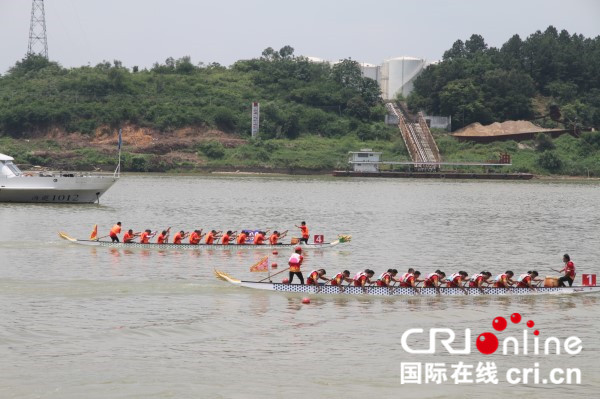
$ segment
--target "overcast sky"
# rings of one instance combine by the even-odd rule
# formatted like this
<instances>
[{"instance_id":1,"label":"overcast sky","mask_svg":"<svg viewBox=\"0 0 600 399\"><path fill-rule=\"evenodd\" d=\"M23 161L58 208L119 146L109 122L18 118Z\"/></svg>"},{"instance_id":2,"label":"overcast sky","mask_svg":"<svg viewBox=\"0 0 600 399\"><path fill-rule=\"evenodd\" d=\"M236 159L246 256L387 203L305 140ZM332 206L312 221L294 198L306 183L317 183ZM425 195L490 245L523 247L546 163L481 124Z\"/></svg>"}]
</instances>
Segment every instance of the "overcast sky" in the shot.
<instances>
[{"instance_id":1,"label":"overcast sky","mask_svg":"<svg viewBox=\"0 0 600 399\"><path fill-rule=\"evenodd\" d=\"M350 57L358 61L379 64L386 58L405 55L437 60L458 39L466 40L473 33L482 34L489 46L500 46L516 33L525 38L537 30L544 30L550 25L589 37L600 36L600 1L594 0L418 0L339 1L327 0L212 0L45 0L49 58L67 67L99 63L104 60L121 60L125 66L151 67L154 62L162 62L169 57L191 56L193 62L217 62L227 66L237 60L258 57L266 47L280 48L290 44L298 55L312 56L333 60ZM4 72L27 52L31 7L31 0L0 0L0 74Z\"/></svg>"}]
</instances>

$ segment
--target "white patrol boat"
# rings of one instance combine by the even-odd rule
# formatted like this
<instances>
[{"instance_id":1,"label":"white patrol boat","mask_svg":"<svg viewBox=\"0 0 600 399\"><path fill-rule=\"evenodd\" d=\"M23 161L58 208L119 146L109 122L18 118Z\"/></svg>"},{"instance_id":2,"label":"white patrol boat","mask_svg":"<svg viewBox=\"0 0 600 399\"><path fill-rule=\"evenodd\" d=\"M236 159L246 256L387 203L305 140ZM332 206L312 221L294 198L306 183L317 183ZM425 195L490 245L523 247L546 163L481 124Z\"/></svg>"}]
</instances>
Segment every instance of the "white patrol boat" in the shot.
<instances>
[{"instance_id":1,"label":"white patrol boat","mask_svg":"<svg viewBox=\"0 0 600 399\"><path fill-rule=\"evenodd\" d=\"M114 174L93 174L81 172L53 172L37 171L24 173L13 163L14 158L0 153L0 202L64 203L92 203L98 201L100 197L120 178L116 170Z\"/></svg>"}]
</instances>

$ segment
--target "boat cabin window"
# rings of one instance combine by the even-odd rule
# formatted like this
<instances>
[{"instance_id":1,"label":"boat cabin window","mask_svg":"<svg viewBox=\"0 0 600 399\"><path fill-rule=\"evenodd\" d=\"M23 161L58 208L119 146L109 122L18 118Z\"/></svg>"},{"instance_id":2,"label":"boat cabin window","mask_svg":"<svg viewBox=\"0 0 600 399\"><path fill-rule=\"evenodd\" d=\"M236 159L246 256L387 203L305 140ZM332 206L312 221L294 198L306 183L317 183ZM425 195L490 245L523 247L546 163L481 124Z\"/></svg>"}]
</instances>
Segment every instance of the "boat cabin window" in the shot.
<instances>
[{"instance_id":1,"label":"boat cabin window","mask_svg":"<svg viewBox=\"0 0 600 399\"><path fill-rule=\"evenodd\" d=\"M21 175L22 172L21 171L12 161L6 161L5 164L11 171L13 173L17 176Z\"/></svg>"},{"instance_id":2,"label":"boat cabin window","mask_svg":"<svg viewBox=\"0 0 600 399\"><path fill-rule=\"evenodd\" d=\"M369 156L369 154L367 153L358 153L357 156L361 158L364 158Z\"/></svg>"}]
</instances>

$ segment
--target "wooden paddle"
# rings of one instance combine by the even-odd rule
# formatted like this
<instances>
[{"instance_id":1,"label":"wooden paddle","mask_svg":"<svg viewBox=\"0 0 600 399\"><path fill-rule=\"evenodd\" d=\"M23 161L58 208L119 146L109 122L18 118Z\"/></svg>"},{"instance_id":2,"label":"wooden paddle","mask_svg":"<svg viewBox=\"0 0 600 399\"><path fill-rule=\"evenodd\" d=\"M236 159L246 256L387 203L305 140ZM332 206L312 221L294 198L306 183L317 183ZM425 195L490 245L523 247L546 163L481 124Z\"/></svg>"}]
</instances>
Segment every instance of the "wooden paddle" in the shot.
<instances>
[{"instance_id":1,"label":"wooden paddle","mask_svg":"<svg viewBox=\"0 0 600 399\"><path fill-rule=\"evenodd\" d=\"M282 273L290 269L290 267L287 268L281 271L271 275L266 278L263 279L258 281L258 282L262 282L268 279L269 279L274 276Z\"/></svg>"}]
</instances>

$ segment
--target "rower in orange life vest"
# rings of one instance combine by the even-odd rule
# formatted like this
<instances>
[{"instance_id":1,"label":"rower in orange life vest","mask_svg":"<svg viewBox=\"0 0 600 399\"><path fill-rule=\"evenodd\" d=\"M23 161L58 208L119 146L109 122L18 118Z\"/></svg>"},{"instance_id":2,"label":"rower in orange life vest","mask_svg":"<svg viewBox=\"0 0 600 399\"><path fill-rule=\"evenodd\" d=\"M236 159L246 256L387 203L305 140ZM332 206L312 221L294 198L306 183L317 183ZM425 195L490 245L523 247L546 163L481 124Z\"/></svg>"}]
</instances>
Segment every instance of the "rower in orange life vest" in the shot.
<instances>
[{"instance_id":1,"label":"rower in orange life vest","mask_svg":"<svg viewBox=\"0 0 600 399\"><path fill-rule=\"evenodd\" d=\"M202 238L202 233L201 235L202 230L200 229L201 230L196 229L190 234L189 239L189 244L192 245L198 245L200 242Z\"/></svg>"},{"instance_id":2,"label":"rower in orange life vest","mask_svg":"<svg viewBox=\"0 0 600 399\"><path fill-rule=\"evenodd\" d=\"M514 274L511 270L506 271L506 272L495 277L493 281L494 285L494 287L499 288L508 288L515 283L513 280L511 280L514 275Z\"/></svg>"},{"instance_id":3,"label":"rower in orange life vest","mask_svg":"<svg viewBox=\"0 0 600 399\"><path fill-rule=\"evenodd\" d=\"M330 284L333 286L341 286L343 282L353 283L353 279L350 278L350 273L347 269L342 272L338 273L330 280Z\"/></svg>"},{"instance_id":4,"label":"rower in orange life vest","mask_svg":"<svg viewBox=\"0 0 600 399\"><path fill-rule=\"evenodd\" d=\"M489 286L492 282L488 281L491 276L491 272L483 271L479 273L472 276L469 281L469 287L472 288L478 288L483 294L483 285L485 284Z\"/></svg>"},{"instance_id":5,"label":"rower in orange life vest","mask_svg":"<svg viewBox=\"0 0 600 399\"><path fill-rule=\"evenodd\" d=\"M221 244L224 245L229 245L231 239L233 239L234 232L233 232L230 230L229 230L222 236L221 240Z\"/></svg>"},{"instance_id":6,"label":"rower in orange life vest","mask_svg":"<svg viewBox=\"0 0 600 399\"><path fill-rule=\"evenodd\" d=\"M125 243L133 243L134 241L135 237L139 236L142 233L134 233L132 229L129 229L125 234L124 232L123 241Z\"/></svg>"},{"instance_id":7,"label":"rower in orange life vest","mask_svg":"<svg viewBox=\"0 0 600 399\"><path fill-rule=\"evenodd\" d=\"M302 273L300 270L301 265L303 261L302 251L302 247L296 247L294 252L289 259L288 263L289 267L289 284L291 284L293 279L294 275L298 276L301 284L304 284L304 278Z\"/></svg>"},{"instance_id":8,"label":"rower in orange life vest","mask_svg":"<svg viewBox=\"0 0 600 399\"><path fill-rule=\"evenodd\" d=\"M382 273L378 279L377 278L376 285L379 286L386 287L390 286L390 282L392 281L396 282L400 282L400 280L395 278L398 272L397 269L388 269L387 272Z\"/></svg>"},{"instance_id":9,"label":"rower in orange life vest","mask_svg":"<svg viewBox=\"0 0 600 399\"><path fill-rule=\"evenodd\" d=\"M254 235L253 245L262 245L264 244L265 236L265 232L261 231L259 231Z\"/></svg>"},{"instance_id":10,"label":"rower in orange life vest","mask_svg":"<svg viewBox=\"0 0 600 399\"><path fill-rule=\"evenodd\" d=\"M275 230L271 235L270 234L269 241L270 245L279 245L279 244L278 240L283 238L286 236L287 232L287 229L285 232L281 233Z\"/></svg>"},{"instance_id":11,"label":"rower in orange life vest","mask_svg":"<svg viewBox=\"0 0 600 399\"><path fill-rule=\"evenodd\" d=\"M248 236L246 231L244 230L242 230L240 234L237 236L236 240L236 244L239 245L245 245Z\"/></svg>"},{"instance_id":12,"label":"rower in orange life vest","mask_svg":"<svg viewBox=\"0 0 600 399\"><path fill-rule=\"evenodd\" d=\"M319 285L318 280L321 279L327 282L329 279L325 277L326 272L325 269L319 269L317 270L313 270L308 276L306 283L308 285Z\"/></svg>"},{"instance_id":13,"label":"rower in orange life vest","mask_svg":"<svg viewBox=\"0 0 600 399\"><path fill-rule=\"evenodd\" d=\"M214 244L215 239L218 240L220 232L221 231L217 232L217 231L213 229L206 235L205 244L210 245Z\"/></svg>"},{"instance_id":14,"label":"rower in orange life vest","mask_svg":"<svg viewBox=\"0 0 600 399\"><path fill-rule=\"evenodd\" d=\"M517 283L516 287L519 288L529 288L534 289L533 283L536 281L543 281L542 279L538 279L535 277L539 277L539 273L538 272L534 270L535 271L529 271L525 274L520 275L517 281Z\"/></svg>"},{"instance_id":15,"label":"rower in orange life vest","mask_svg":"<svg viewBox=\"0 0 600 399\"><path fill-rule=\"evenodd\" d=\"M305 221L302 221L300 226L295 225L295 227L296 227L300 228L302 237L300 240L300 242L305 242L303 243L308 244L309 235L309 231Z\"/></svg>"},{"instance_id":16,"label":"rower in orange life vest","mask_svg":"<svg viewBox=\"0 0 600 399\"><path fill-rule=\"evenodd\" d=\"M157 239L157 243L160 244L166 244L168 243L169 229L165 230L164 230L158 235Z\"/></svg>"},{"instance_id":17,"label":"rower in orange life vest","mask_svg":"<svg viewBox=\"0 0 600 399\"><path fill-rule=\"evenodd\" d=\"M187 233L182 230L174 236L173 240L173 244L178 244L176 245L182 244L182 240L187 237L189 233Z\"/></svg>"},{"instance_id":18,"label":"rower in orange life vest","mask_svg":"<svg viewBox=\"0 0 600 399\"><path fill-rule=\"evenodd\" d=\"M369 280L374 276L374 271L370 269L365 269L365 270L356 274L353 280L353 282L354 286L359 287L365 287L366 284L373 284L373 281Z\"/></svg>"},{"instance_id":19,"label":"rower in orange life vest","mask_svg":"<svg viewBox=\"0 0 600 399\"><path fill-rule=\"evenodd\" d=\"M143 244L149 244L149 241L152 236L151 231L150 229L146 229L145 231L141 233L140 238L140 243Z\"/></svg>"},{"instance_id":20,"label":"rower in orange life vest","mask_svg":"<svg viewBox=\"0 0 600 399\"><path fill-rule=\"evenodd\" d=\"M118 234L121 232L121 223L120 221L112 227L110 231L109 236L111 238L112 242L119 242Z\"/></svg>"},{"instance_id":21,"label":"rower in orange life vest","mask_svg":"<svg viewBox=\"0 0 600 399\"><path fill-rule=\"evenodd\" d=\"M559 278L559 287L565 287L564 281L568 282L569 286L572 286L576 273L575 264L570 260L570 256L568 254L564 254L563 261L565 264L564 268L560 270L554 270L560 273L564 272L565 275Z\"/></svg>"}]
</instances>

